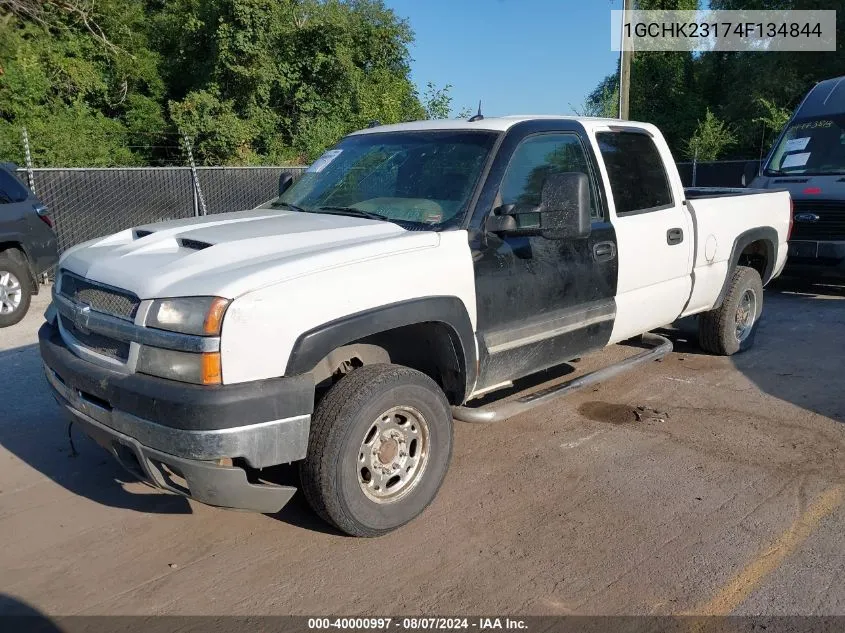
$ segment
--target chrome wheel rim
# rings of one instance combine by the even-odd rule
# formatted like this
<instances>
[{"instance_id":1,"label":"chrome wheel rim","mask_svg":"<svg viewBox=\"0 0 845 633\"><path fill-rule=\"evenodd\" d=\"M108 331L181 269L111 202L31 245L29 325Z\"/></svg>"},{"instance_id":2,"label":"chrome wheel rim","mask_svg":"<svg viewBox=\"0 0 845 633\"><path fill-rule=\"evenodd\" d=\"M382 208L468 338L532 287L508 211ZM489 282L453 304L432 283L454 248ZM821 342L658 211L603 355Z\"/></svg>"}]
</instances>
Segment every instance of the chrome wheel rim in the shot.
<instances>
[{"instance_id":1,"label":"chrome wheel rim","mask_svg":"<svg viewBox=\"0 0 845 633\"><path fill-rule=\"evenodd\" d=\"M749 336L752 331L757 311L757 299L756 294L753 289L748 288L743 294L740 299L737 309L735 319L735 335L738 342L742 342Z\"/></svg>"},{"instance_id":2,"label":"chrome wheel rim","mask_svg":"<svg viewBox=\"0 0 845 633\"><path fill-rule=\"evenodd\" d=\"M0 314L8 314L17 310L21 303L22 299L22 288L19 280L12 272L0 270Z\"/></svg>"},{"instance_id":3,"label":"chrome wheel rim","mask_svg":"<svg viewBox=\"0 0 845 633\"><path fill-rule=\"evenodd\" d=\"M429 428L423 415L416 409L406 406L398 406L384 412L369 426L360 445L357 463L358 481L362 491L369 499L378 503L392 503L405 496L419 484L427 465L429 456Z\"/></svg>"}]
</instances>

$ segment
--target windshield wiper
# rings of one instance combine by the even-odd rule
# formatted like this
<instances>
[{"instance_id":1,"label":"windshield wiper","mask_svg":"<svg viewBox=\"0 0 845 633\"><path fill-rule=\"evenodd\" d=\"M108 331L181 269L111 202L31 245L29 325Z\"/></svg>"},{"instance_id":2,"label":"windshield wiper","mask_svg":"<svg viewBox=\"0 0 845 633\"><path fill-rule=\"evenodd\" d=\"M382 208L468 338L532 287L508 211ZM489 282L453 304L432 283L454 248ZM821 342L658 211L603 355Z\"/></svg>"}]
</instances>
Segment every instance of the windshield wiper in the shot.
<instances>
[{"instance_id":1,"label":"windshield wiper","mask_svg":"<svg viewBox=\"0 0 845 633\"><path fill-rule=\"evenodd\" d=\"M314 211L309 210L294 204L286 202L280 201L273 201L270 206L273 208L286 208L297 212L308 213L313 213Z\"/></svg>"},{"instance_id":2,"label":"windshield wiper","mask_svg":"<svg viewBox=\"0 0 845 633\"><path fill-rule=\"evenodd\" d=\"M380 214L364 211L353 207L331 206L326 206L317 208L317 212L326 212L341 215L348 215L356 217L361 217L374 220L387 221L391 221L391 219L386 216Z\"/></svg>"}]
</instances>

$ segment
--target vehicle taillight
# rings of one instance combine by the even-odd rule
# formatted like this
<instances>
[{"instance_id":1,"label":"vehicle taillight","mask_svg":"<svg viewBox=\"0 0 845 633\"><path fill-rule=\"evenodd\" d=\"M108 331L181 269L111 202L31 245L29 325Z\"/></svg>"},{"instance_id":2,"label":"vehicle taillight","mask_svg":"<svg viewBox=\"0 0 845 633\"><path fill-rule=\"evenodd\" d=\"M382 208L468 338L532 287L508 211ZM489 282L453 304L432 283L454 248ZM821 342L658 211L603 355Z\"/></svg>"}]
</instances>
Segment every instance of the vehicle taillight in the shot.
<instances>
[{"instance_id":1,"label":"vehicle taillight","mask_svg":"<svg viewBox=\"0 0 845 633\"><path fill-rule=\"evenodd\" d=\"M794 203L790 195L790 206L789 221L789 225L787 239L791 239L791 234L793 229L794 217Z\"/></svg>"},{"instance_id":2,"label":"vehicle taillight","mask_svg":"<svg viewBox=\"0 0 845 633\"><path fill-rule=\"evenodd\" d=\"M43 205L35 205L34 208L39 218L52 229L54 227L54 223L52 219L48 214L47 208Z\"/></svg>"}]
</instances>

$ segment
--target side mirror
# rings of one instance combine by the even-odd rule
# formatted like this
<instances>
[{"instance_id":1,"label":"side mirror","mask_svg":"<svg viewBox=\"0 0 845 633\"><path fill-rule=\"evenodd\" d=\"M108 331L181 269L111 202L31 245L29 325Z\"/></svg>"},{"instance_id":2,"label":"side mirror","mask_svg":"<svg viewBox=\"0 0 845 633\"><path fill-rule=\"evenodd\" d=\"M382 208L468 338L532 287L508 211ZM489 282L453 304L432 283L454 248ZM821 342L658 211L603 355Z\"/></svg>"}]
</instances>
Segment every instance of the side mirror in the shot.
<instances>
[{"instance_id":1,"label":"side mirror","mask_svg":"<svg viewBox=\"0 0 845 633\"><path fill-rule=\"evenodd\" d=\"M590 185L588 176L580 172L551 173L544 182L541 194L540 219L540 234L547 239L579 239L588 237L591 232L590 201Z\"/></svg>"},{"instance_id":2,"label":"side mirror","mask_svg":"<svg viewBox=\"0 0 845 633\"><path fill-rule=\"evenodd\" d=\"M487 218L485 222L485 230L490 233L510 233L515 232L518 228L518 224L513 214L516 208L516 204L505 204L495 209Z\"/></svg>"},{"instance_id":3,"label":"side mirror","mask_svg":"<svg viewBox=\"0 0 845 633\"><path fill-rule=\"evenodd\" d=\"M760 163L757 161L750 161L745 163L742 178L742 183L744 187L749 187L759 173Z\"/></svg>"},{"instance_id":4,"label":"side mirror","mask_svg":"<svg viewBox=\"0 0 845 633\"><path fill-rule=\"evenodd\" d=\"M290 188L294 181L293 176L289 173L286 172L281 174L279 178L278 191L278 195L281 195Z\"/></svg>"}]
</instances>

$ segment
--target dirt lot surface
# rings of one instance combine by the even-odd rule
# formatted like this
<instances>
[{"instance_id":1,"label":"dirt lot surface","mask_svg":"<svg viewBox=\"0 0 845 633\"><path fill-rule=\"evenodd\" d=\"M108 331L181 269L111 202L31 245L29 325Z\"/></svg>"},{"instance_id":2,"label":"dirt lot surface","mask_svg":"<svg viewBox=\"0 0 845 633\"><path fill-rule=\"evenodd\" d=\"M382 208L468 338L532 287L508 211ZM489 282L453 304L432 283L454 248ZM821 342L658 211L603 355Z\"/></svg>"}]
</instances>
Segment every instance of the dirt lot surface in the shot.
<instances>
[{"instance_id":1,"label":"dirt lot surface","mask_svg":"<svg viewBox=\"0 0 845 633\"><path fill-rule=\"evenodd\" d=\"M312 515L299 494L278 516L267 516L214 509L150 489L126 476L104 451L77 434L78 457L70 457L64 420L47 390L35 342L47 296L42 293L26 320L0 334L0 613L24 602L50 615L91 614L664 614L687 613L845 614L845 373L845 293L842 289L781 287L767 291L764 318L753 351L728 359L705 356L675 332L676 351L662 361L492 427L456 423L456 449L451 470L435 503L414 523L379 540L352 539L333 532Z\"/></svg>"}]
</instances>

